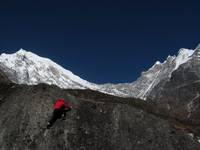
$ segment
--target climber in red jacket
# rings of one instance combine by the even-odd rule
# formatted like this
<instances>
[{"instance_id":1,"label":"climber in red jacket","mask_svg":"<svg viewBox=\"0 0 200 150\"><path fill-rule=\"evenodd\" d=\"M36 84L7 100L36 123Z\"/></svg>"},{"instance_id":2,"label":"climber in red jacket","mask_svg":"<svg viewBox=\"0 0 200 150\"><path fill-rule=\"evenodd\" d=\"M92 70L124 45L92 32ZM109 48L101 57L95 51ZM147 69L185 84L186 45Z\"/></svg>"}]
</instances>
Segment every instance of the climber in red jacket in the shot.
<instances>
[{"instance_id":1,"label":"climber in red jacket","mask_svg":"<svg viewBox=\"0 0 200 150\"><path fill-rule=\"evenodd\" d=\"M71 110L71 105L63 99L57 99L54 105L54 109L53 114L51 118L48 122L47 127L47 129L51 129L49 128L54 124L56 120L62 118L64 119L66 116L66 112Z\"/></svg>"}]
</instances>

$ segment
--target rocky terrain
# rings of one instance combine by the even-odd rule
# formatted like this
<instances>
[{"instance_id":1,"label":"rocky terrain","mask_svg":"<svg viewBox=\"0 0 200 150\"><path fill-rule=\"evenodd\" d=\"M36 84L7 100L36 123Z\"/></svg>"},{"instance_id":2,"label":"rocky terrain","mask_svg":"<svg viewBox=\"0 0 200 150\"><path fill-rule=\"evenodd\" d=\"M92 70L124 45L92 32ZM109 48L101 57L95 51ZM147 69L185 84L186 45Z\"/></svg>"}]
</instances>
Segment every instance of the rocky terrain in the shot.
<instances>
[{"instance_id":1,"label":"rocky terrain","mask_svg":"<svg viewBox=\"0 0 200 150\"><path fill-rule=\"evenodd\" d=\"M5 75L1 71L0 78L0 95L1 99L0 108L0 149L3 150L108 150L112 149L119 150L200 150L200 144L197 139L193 138L191 133L195 134L199 131L193 130L196 126L170 115L167 110L158 108L152 103L138 99L117 97L90 90L64 90L57 87L44 84L30 86L26 85L18 85L10 82ZM73 110L67 114L66 120L58 120L52 128L44 135L47 121L51 115L52 111L52 107L55 99L61 97L62 97L68 100L73 106Z\"/></svg>"},{"instance_id":2,"label":"rocky terrain","mask_svg":"<svg viewBox=\"0 0 200 150\"><path fill-rule=\"evenodd\" d=\"M173 115L177 116L177 117L185 120L186 121L194 123L192 124L200 125L200 116L199 118L200 110L200 78L200 47L197 47L194 54L192 56L190 60L180 66L177 70L173 72L171 78L168 80L163 81L158 84L151 92L149 96L150 101L154 101L160 108L166 108Z\"/></svg>"}]
</instances>

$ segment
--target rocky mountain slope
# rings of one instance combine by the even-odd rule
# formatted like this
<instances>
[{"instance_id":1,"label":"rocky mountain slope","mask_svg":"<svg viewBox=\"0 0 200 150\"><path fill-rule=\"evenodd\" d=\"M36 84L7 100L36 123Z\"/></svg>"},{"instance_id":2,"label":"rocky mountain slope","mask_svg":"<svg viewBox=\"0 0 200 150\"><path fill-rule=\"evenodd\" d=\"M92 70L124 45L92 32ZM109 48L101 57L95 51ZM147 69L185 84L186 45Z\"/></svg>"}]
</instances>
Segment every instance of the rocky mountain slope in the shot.
<instances>
[{"instance_id":1,"label":"rocky mountain slope","mask_svg":"<svg viewBox=\"0 0 200 150\"><path fill-rule=\"evenodd\" d=\"M108 150L112 149L119 150L187 150L199 150L200 146L200 143L189 135L190 132L199 133L195 129L196 126L192 124L188 124L182 120L175 118L163 109L159 109L153 104L147 101L130 98L122 98L104 94L96 91L86 90L64 90L52 85L50 86L45 84L33 85L20 85L9 82L6 76L2 75L0 78L0 95L2 98L0 105L0 149L3 150ZM62 97L68 100L73 106L73 110L67 114L66 120L58 120L52 128L44 136L44 129L49 118L52 112L52 107L55 99L61 97ZM188 129L194 129L193 131Z\"/></svg>"},{"instance_id":2,"label":"rocky mountain slope","mask_svg":"<svg viewBox=\"0 0 200 150\"><path fill-rule=\"evenodd\" d=\"M131 97L140 98L145 100L148 96L149 94L156 85L162 81L165 81L170 79L171 75L175 70L179 68L179 66L186 62L190 59L190 57L194 52L194 50L191 50L183 48L181 49L180 49L177 56L168 56L166 60L162 63L161 63L158 61L148 70L146 72L142 72L141 76L135 81L131 83L129 83L123 84L125 83L119 84L108 84L100 86L101 87L101 91L107 91L110 93L114 93L114 95L120 96L122 95L126 97Z\"/></svg>"},{"instance_id":3,"label":"rocky mountain slope","mask_svg":"<svg viewBox=\"0 0 200 150\"><path fill-rule=\"evenodd\" d=\"M148 98L152 101L156 102L159 107L166 108L170 111L170 113L175 115L183 119L200 125L200 120L199 116L200 110L200 93L199 95L200 87L200 55L200 46L195 49L195 51L189 60L180 66L177 70L173 72L171 78L168 80L160 82L150 93Z\"/></svg>"}]
</instances>

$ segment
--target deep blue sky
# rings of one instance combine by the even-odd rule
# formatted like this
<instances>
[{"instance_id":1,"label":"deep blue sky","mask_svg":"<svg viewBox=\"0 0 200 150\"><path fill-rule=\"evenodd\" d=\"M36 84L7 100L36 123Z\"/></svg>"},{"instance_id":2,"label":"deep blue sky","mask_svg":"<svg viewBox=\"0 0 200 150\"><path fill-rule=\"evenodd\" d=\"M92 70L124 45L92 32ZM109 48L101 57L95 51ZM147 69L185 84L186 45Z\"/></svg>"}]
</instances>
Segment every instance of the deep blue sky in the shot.
<instances>
[{"instance_id":1,"label":"deep blue sky","mask_svg":"<svg viewBox=\"0 0 200 150\"><path fill-rule=\"evenodd\" d=\"M15 1L11 0L0 1L0 52L13 53L21 48L29 50L41 56L48 57L83 78L92 82L99 83L103 83L110 82L114 83L125 82L131 82L137 79L142 71L147 70L157 60L163 61L169 55L177 54L178 50L183 47L188 48L194 48L200 41L200 21L199 17L200 13L200 2L189 0L191 1L168 0L164 1L158 0L148 0L144 1L124 0L119 1L103 0L95 1L82 0L78 1L74 0L19 0Z\"/></svg>"}]
</instances>

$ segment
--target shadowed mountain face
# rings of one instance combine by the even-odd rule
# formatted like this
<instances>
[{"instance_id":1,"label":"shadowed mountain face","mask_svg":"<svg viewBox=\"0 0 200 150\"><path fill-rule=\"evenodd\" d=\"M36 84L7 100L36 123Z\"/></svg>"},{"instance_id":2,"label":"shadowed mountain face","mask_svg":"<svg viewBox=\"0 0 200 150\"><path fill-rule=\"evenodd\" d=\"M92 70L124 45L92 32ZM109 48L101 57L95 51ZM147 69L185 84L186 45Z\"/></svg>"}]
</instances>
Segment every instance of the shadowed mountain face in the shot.
<instances>
[{"instance_id":1,"label":"shadowed mountain face","mask_svg":"<svg viewBox=\"0 0 200 150\"><path fill-rule=\"evenodd\" d=\"M3 150L108 150L112 149L117 150L178 150L199 150L200 144L189 136L188 133L183 130L178 130L168 114L160 111L150 103L136 99L126 99L112 96L89 90L62 90L55 86L50 86L43 84L32 86L11 84L4 76L0 76L0 81L5 81L4 83L0 82L0 94L3 98L0 107L0 149ZM66 120L58 120L50 130L46 134L44 129L49 118L51 116L54 99L62 97L69 101L74 106L73 110L67 113ZM184 127L184 125L179 126Z\"/></svg>"},{"instance_id":2,"label":"shadowed mountain face","mask_svg":"<svg viewBox=\"0 0 200 150\"><path fill-rule=\"evenodd\" d=\"M158 106L162 108L167 108L170 113L175 116L193 124L200 125L200 116L199 118L200 110L200 57L200 47L199 49L197 48L191 59L186 63L181 65L177 70L173 72L171 77L170 80L159 83L151 92L149 98L150 99L157 103Z\"/></svg>"},{"instance_id":3,"label":"shadowed mountain face","mask_svg":"<svg viewBox=\"0 0 200 150\"><path fill-rule=\"evenodd\" d=\"M4 72L0 71L0 83L2 84L3 83L7 84L11 83L9 79L7 77Z\"/></svg>"}]
</instances>

